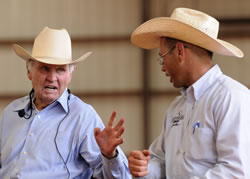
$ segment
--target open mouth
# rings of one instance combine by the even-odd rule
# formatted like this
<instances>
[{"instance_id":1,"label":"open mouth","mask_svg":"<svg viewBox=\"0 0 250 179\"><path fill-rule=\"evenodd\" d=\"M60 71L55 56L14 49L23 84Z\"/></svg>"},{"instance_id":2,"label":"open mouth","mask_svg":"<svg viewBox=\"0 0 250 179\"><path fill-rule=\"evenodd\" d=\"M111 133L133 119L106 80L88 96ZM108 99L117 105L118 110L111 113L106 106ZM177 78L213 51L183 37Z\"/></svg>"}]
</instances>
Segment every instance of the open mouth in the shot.
<instances>
[{"instance_id":1,"label":"open mouth","mask_svg":"<svg viewBox=\"0 0 250 179\"><path fill-rule=\"evenodd\" d=\"M56 90L58 88L54 86L45 86L45 89L48 90Z\"/></svg>"}]
</instances>

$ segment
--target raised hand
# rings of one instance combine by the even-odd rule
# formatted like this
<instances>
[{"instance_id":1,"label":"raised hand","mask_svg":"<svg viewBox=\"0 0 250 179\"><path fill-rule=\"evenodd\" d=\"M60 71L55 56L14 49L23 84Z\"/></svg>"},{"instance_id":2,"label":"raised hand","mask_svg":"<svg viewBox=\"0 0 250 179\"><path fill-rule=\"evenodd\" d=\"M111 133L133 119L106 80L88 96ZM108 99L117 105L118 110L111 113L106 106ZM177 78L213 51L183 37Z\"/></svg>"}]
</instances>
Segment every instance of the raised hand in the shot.
<instances>
[{"instance_id":1,"label":"raised hand","mask_svg":"<svg viewBox=\"0 0 250 179\"><path fill-rule=\"evenodd\" d=\"M141 151L136 150L131 152L128 158L129 164L129 169L131 174L135 177L142 177L147 175L148 173L147 166L149 162L150 158L150 154L149 150L145 150Z\"/></svg>"},{"instance_id":2,"label":"raised hand","mask_svg":"<svg viewBox=\"0 0 250 179\"><path fill-rule=\"evenodd\" d=\"M124 125L124 118L121 118L115 127L113 127L115 120L115 119L117 112L115 111L114 110L105 128L101 131L100 128L95 128L95 138L98 145L101 151L106 157L111 158L115 156L116 152L116 147L121 144L123 143L123 141L122 134L123 134L125 129L123 123Z\"/></svg>"}]
</instances>

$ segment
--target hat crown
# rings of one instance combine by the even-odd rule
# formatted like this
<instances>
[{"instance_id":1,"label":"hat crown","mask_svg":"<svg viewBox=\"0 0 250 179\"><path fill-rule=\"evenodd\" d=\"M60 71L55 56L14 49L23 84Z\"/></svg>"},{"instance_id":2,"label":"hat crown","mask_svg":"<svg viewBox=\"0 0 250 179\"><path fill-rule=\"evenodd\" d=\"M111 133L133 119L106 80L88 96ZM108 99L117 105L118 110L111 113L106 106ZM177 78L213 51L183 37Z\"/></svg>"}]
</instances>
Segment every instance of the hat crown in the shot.
<instances>
[{"instance_id":1,"label":"hat crown","mask_svg":"<svg viewBox=\"0 0 250 179\"><path fill-rule=\"evenodd\" d=\"M168 37L181 40L198 46L202 48L206 49L212 52L224 55L235 56L240 58L244 56L243 52L237 47L227 42L217 38L219 30L219 22L214 18L202 12L195 10L187 8L176 8L170 17L158 17L147 21L142 24L132 33L131 38L131 42L139 47L147 49L158 48L160 47L160 43L161 37Z\"/></svg>"},{"instance_id":2,"label":"hat crown","mask_svg":"<svg viewBox=\"0 0 250 179\"><path fill-rule=\"evenodd\" d=\"M216 39L218 35L219 29L219 22L214 18L202 12L196 10L185 8L176 8L172 14L170 18L173 19L174 19L183 23L189 25L198 30L206 34L212 38Z\"/></svg>"},{"instance_id":3,"label":"hat crown","mask_svg":"<svg viewBox=\"0 0 250 179\"><path fill-rule=\"evenodd\" d=\"M32 56L35 58L44 59L42 58L51 59L55 59L63 61L72 61L72 54L71 41L70 37L68 33L65 29L58 30L45 27L39 34L35 39L32 51Z\"/></svg>"}]
</instances>

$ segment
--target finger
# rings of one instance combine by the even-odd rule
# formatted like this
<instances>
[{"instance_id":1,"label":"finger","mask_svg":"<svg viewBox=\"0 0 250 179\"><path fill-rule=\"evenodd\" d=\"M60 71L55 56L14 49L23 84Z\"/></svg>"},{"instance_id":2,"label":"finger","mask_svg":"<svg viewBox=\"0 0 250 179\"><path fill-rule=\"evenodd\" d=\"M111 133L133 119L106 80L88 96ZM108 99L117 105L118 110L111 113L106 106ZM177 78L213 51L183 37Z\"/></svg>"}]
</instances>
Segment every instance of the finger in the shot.
<instances>
[{"instance_id":1,"label":"finger","mask_svg":"<svg viewBox=\"0 0 250 179\"><path fill-rule=\"evenodd\" d=\"M128 156L139 160L143 160L147 158L148 157L144 155L143 151L135 150L129 153L131 154Z\"/></svg>"},{"instance_id":2,"label":"finger","mask_svg":"<svg viewBox=\"0 0 250 179\"><path fill-rule=\"evenodd\" d=\"M115 139L111 145L109 146L110 150L115 150L118 146L124 142L123 138L118 138L120 139ZM104 153L104 152L103 151L103 153Z\"/></svg>"},{"instance_id":3,"label":"finger","mask_svg":"<svg viewBox=\"0 0 250 179\"><path fill-rule=\"evenodd\" d=\"M145 159L138 159L131 157L129 157L128 160L130 165L137 166L141 166L141 167L145 166L146 167L148 163L149 162Z\"/></svg>"},{"instance_id":4,"label":"finger","mask_svg":"<svg viewBox=\"0 0 250 179\"><path fill-rule=\"evenodd\" d=\"M130 169L131 174L135 177L143 177L147 175L148 173L148 171L138 172L131 170Z\"/></svg>"},{"instance_id":5,"label":"finger","mask_svg":"<svg viewBox=\"0 0 250 179\"><path fill-rule=\"evenodd\" d=\"M120 138L116 140L116 142L115 147L116 147L124 142L124 139L122 138Z\"/></svg>"},{"instance_id":6,"label":"finger","mask_svg":"<svg viewBox=\"0 0 250 179\"><path fill-rule=\"evenodd\" d=\"M112 127L115 120L115 119L117 112L115 111L113 111L111 115L110 119L107 124L108 127Z\"/></svg>"},{"instance_id":7,"label":"finger","mask_svg":"<svg viewBox=\"0 0 250 179\"><path fill-rule=\"evenodd\" d=\"M129 169L135 172L142 172L147 171L147 165L142 166L138 165L135 165L131 163L129 163Z\"/></svg>"},{"instance_id":8,"label":"finger","mask_svg":"<svg viewBox=\"0 0 250 179\"><path fill-rule=\"evenodd\" d=\"M150 151L148 150L143 150L142 153L143 153L145 157L145 161L146 159L148 163L150 159Z\"/></svg>"},{"instance_id":9,"label":"finger","mask_svg":"<svg viewBox=\"0 0 250 179\"><path fill-rule=\"evenodd\" d=\"M122 127L117 131L116 136L117 138L121 137L125 130L125 129L126 128Z\"/></svg>"},{"instance_id":10,"label":"finger","mask_svg":"<svg viewBox=\"0 0 250 179\"><path fill-rule=\"evenodd\" d=\"M121 125L122 127L125 121L125 119L123 118L121 118L115 127L114 130L116 130L116 131L120 129L121 127Z\"/></svg>"},{"instance_id":11,"label":"finger","mask_svg":"<svg viewBox=\"0 0 250 179\"><path fill-rule=\"evenodd\" d=\"M131 174L135 177L142 177L147 175L148 173L147 166L142 166L134 165L133 163L129 163L129 169Z\"/></svg>"}]
</instances>

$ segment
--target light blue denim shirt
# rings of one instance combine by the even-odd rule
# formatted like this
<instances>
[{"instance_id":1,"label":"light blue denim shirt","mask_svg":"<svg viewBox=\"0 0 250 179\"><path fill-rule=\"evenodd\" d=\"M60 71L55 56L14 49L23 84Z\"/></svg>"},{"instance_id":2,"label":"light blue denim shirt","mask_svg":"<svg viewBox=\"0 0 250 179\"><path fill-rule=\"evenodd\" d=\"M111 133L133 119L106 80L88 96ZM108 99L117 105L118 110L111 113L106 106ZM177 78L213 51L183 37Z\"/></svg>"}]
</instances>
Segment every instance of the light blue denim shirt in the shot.
<instances>
[{"instance_id":1,"label":"light blue denim shirt","mask_svg":"<svg viewBox=\"0 0 250 179\"><path fill-rule=\"evenodd\" d=\"M218 65L215 65L195 83L187 89L182 91L182 95L176 98L170 106L165 120L164 127L159 137L154 141L150 147L151 155L151 159L148 168L149 172L148 176L143 178L150 178L187 179L217 179L221 178L226 179L233 178L250 179L250 94L249 89L222 73Z\"/></svg>"},{"instance_id":2,"label":"light blue denim shirt","mask_svg":"<svg viewBox=\"0 0 250 179\"><path fill-rule=\"evenodd\" d=\"M68 94L66 89L61 97L53 103L40 111L33 109L33 113L31 119L20 118L17 111L24 108L28 116L31 110L27 110L29 102L29 97L27 96L16 100L7 106L2 115L0 121L0 152L1 156L0 161L1 166L0 175L1 179L17 178L28 179L57 179L68 178L70 173L70 178L90 178L92 175L96 178L125 178L123 179L131 178L128 168L127 158L118 146L118 156L109 160L102 155L96 142L94 136L94 128L98 127L102 129L104 128L103 122L91 105L86 104L77 97L72 94Z\"/></svg>"}]
</instances>

